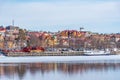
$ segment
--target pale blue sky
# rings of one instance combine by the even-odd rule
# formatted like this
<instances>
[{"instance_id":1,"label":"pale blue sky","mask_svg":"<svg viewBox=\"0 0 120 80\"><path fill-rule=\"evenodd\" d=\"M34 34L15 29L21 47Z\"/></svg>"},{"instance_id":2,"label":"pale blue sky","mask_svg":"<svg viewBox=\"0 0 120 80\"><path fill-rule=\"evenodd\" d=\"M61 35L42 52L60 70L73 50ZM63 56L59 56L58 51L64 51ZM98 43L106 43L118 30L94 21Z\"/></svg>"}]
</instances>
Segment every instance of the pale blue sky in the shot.
<instances>
[{"instance_id":1,"label":"pale blue sky","mask_svg":"<svg viewBox=\"0 0 120 80\"><path fill-rule=\"evenodd\" d=\"M25 28L29 30L35 30L40 31L38 30L47 31L54 31L70 29L79 30L80 27L84 27L85 29L85 30L94 32L105 33L119 33L120 31L120 0L0 0L0 25L1 25L5 26L13 24L12 23L13 18L16 26L20 26L21 28Z\"/></svg>"}]
</instances>

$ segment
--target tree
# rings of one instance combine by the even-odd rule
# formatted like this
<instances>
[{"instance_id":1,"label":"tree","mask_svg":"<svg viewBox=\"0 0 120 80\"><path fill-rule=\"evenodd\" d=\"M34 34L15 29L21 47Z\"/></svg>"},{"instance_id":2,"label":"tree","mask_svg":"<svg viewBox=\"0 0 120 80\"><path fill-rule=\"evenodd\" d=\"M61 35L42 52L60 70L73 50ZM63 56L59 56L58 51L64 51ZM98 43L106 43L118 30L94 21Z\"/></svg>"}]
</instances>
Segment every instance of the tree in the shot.
<instances>
[{"instance_id":1,"label":"tree","mask_svg":"<svg viewBox=\"0 0 120 80\"><path fill-rule=\"evenodd\" d=\"M23 47L25 45L23 44L26 39L26 31L22 29L19 29L19 33L18 38L16 38L18 46Z\"/></svg>"},{"instance_id":2,"label":"tree","mask_svg":"<svg viewBox=\"0 0 120 80\"><path fill-rule=\"evenodd\" d=\"M39 37L37 37L33 34L31 34L30 37L30 43L29 41L30 45L31 46L40 46L41 45Z\"/></svg>"},{"instance_id":3,"label":"tree","mask_svg":"<svg viewBox=\"0 0 120 80\"><path fill-rule=\"evenodd\" d=\"M18 40L22 40L20 41L26 40L26 31L22 29L19 29L19 33Z\"/></svg>"}]
</instances>

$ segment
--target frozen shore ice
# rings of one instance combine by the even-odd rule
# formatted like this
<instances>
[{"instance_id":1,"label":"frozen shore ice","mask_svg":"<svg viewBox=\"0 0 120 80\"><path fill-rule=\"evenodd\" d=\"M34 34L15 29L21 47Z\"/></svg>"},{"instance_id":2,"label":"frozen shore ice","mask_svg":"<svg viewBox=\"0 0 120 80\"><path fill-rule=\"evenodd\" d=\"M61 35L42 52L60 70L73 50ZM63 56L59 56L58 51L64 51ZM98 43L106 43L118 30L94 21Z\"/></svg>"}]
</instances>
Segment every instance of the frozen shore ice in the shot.
<instances>
[{"instance_id":1,"label":"frozen shore ice","mask_svg":"<svg viewBox=\"0 0 120 80\"><path fill-rule=\"evenodd\" d=\"M33 63L44 62L48 63L57 62L57 63L62 62L62 63L65 62L70 62L85 63L105 63L103 62L107 63L106 62L112 63L110 62L114 63L112 62L117 63L115 62L120 63L120 55L102 55L100 56L32 56L18 57L0 57L0 63Z\"/></svg>"}]
</instances>

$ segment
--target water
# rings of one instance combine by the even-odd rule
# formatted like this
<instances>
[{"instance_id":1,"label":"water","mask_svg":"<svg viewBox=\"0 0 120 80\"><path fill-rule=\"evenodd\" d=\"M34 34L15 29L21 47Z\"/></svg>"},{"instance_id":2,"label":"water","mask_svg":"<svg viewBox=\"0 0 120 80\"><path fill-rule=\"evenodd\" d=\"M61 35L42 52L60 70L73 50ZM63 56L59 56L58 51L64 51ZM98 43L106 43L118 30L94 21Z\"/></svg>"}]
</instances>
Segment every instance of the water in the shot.
<instances>
[{"instance_id":1,"label":"water","mask_svg":"<svg viewBox=\"0 0 120 80\"><path fill-rule=\"evenodd\" d=\"M5 63L4 64L0 64L0 80L120 80L120 63L8 63L10 64Z\"/></svg>"}]
</instances>

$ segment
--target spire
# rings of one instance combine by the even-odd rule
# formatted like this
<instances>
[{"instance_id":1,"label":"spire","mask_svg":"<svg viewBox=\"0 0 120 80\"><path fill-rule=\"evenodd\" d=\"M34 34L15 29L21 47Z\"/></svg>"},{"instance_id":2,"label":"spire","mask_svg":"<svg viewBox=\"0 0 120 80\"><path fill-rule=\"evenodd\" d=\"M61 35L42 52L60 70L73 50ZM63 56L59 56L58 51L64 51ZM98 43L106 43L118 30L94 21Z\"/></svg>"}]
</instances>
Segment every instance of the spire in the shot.
<instances>
[{"instance_id":1,"label":"spire","mask_svg":"<svg viewBox=\"0 0 120 80\"><path fill-rule=\"evenodd\" d=\"M14 20L12 20L12 26L14 26Z\"/></svg>"}]
</instances>

